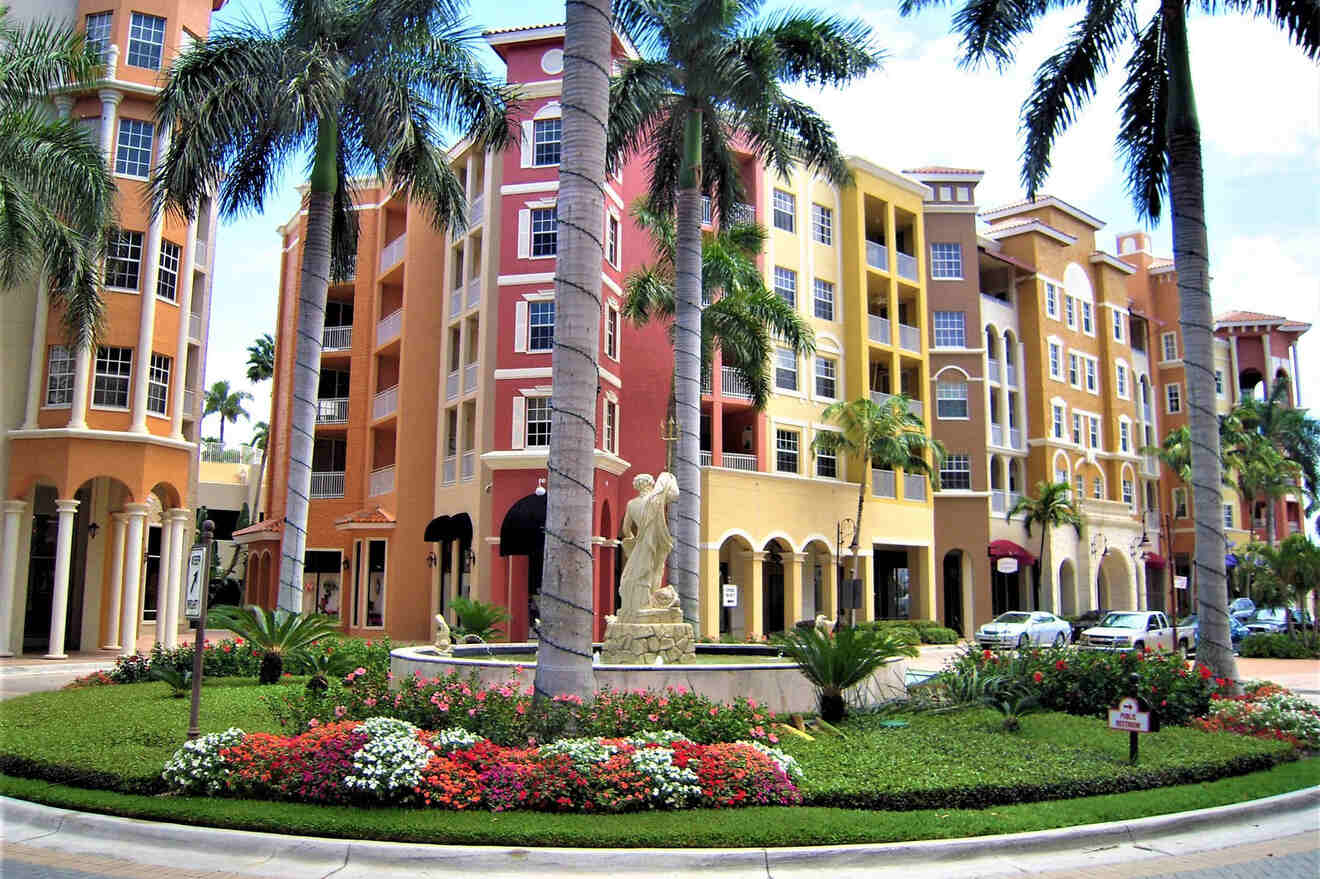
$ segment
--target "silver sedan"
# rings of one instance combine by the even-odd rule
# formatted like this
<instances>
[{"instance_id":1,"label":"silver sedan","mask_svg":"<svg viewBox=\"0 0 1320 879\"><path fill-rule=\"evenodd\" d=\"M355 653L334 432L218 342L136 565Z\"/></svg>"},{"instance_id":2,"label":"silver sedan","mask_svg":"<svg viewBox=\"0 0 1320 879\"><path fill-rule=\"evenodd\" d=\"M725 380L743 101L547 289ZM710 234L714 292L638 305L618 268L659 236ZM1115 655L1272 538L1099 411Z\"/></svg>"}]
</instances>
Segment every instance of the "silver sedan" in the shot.
<instances>
[{"instance_id":1,"label":"silver sedan","mask_svg":"<svg viewBox=\"0 0 1320 879\"><path fill-rule=\"evenodd\" d=\"M1047 612L1010 611L1002 614L979 628L975 634L976 643L984 648L1024 648L1030 645L1050 645L1062 648L1071 638L1071 626L1067 621Z\"/></svg>"}]
</instances>

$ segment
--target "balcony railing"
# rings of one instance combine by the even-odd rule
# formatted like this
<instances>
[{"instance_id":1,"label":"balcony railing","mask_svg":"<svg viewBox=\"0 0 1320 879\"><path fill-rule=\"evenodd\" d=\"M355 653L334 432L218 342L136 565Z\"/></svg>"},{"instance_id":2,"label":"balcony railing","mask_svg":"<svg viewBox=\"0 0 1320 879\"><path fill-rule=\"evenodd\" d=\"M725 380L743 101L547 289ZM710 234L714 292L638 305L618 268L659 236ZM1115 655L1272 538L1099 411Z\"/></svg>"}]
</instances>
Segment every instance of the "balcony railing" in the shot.
<instances>
[{"instance_id":1,"label":"balcony railing","mask_svg":"<svg viewBox=\"0 0 1320 879\"><path fill-rule=\"evenodd\" d=\"M198 409L198 400L197 393L193 390L185 389L183 400L183 416L186 418L196 418Z\"/></svg>"},{"instance_id":2,"label":"balcony railing","mask_svg":"<svg viewBox=\"0 0 1320 879\"><path fill-rule=\"evenodd\" d=\"M1159 476L1159 458L1155 455L1147 455L1143 457L1143 470L1146 475L1155 476Z\"/></svg>"},{"instance_id":3,"label":"balcony railing","mask_svg":"<svg viewBox=\"0 0 1320 879\"><path fill-rule=\"evenodd\" d=\"M475 451L470 451L463 454L461 460L461 478L464 482L472 480L475 474L475 467L476 455Z\"/></svg>"},{"instance_id":4,"label":"balcony railing","mask_svg":"<svg viewBox=\"0 0 1320 879\"><path fill-rule=\"evenodd\" d=\"M999 514L1006 512L1006 493L1000 489L992 489L991 494L991 507L992 513Z\"/></svg>"},{"instance_id":5,"label":"balcony railing","mask_svg":"<svg viewBox=\"0 0 1320 879\"><path fill-rule=\"evenodd\" d=\"M205 270L207 263L208 249L206 240L195 240L195 256L194 254L195 267Z\"/></svg>"},{"instance_id":6,"label":"balcony railing","mask_svg":"<svg viewBox=\"0 0 1320 879\"><path fill-rule=\"evenodd\" d=\"M712 452L707 450L699 450L699 466L706 467L712 466L713 457L712 456Z\"/></svg>"},{"instance_id":7,"label":"balcony railing","mask_svg":"<svg viewBox=\"0 0 1320 879\"><path fill-rule=\"evenodd\" d=\"M406 232L401 234L383 247L380 259L380 272L383 273L401 261L404 257L406 245Z\"/></svg>"},{"instance_id":8,"label":"balcony railing","mask_svg":"<svg viewBox=\"0 0 1320 879\"><path fill-rule=\"evenodd\" d=\"M337 351L350 349L352 344L352 325L347 326L332 326L323 328L322 351Z\"/></svg>"},{"instance_id":9,"label":"balcony railing","mask_svg":"<svg viewBox=\"0 0 1320 879\"><path fill-rule=\"evenodd\" d=\"M871 341L886 345L892 345L892 329L889 319L875 314L868 314L868 337Z\"/></svg>"},{"instance_id":10,"label":"balcony railing","mask_svg":"<svg viewBox=\"0 0 1320 879\"><path fill-rule=\"evenodd\" d=\"M446 375L446 398L447 400L456 398L459 394L460 390L460 379L461 373L458 369Z\"/></svg>"},{"instance_id":11,"label":"balcony railing","mask_svg":"<svg viewBox=\"0 0 1320 879\"><path fill-rule=\"evenodd\" d=\"M477 386L479 367L479 363L474 362L464 366L463 371L463 392L468 393L474 391Z\"/></svg>"},{"instance_id":12,"label":"balcony railing","mask_svg":"<svg viewBox=\"0 0 1320 879\"><path fill-rule=\"evenodd\" d=\"M996 424L991 424L991 444L997 446L1003 446L1004 432L1002 425Z\"/></svg>"},{"instance_id":13,"label":"balcony railing","mask_svg":"<svg viewBox=\"0 0 1320 879\"><path fill-rule=\"evenodd\" d=\"M310 490L309 494L311 498L344 498L345 473L341 471L337 472L331 471L312 471L311 476Z\"/></svg>"},{"instance_id":14,"label":"balcony railing","mask_svg":"<svg viewBox=\"0 0 1320 879\"><path fill-rule=\"evenodd\" d=\"M713 395L713 384L711 374L707 372L703 372L701 382L701 395Z\"/></svg>"},{"instance_id":15,"label":"balcony railing","mask_svg":"<svg viewBox=\"0 0 1320 879\"><path fill-rule=\"evenodd\" d=\"M904 474L904 498L910 500L925 500L928 481L925 476Z\"/></svg>"},{"instance_id":16,"label":"balcony railing","mask_svg":"<svg viewBox=\"0 0 1320 879\"><path fill-rule=\"evenodd\" d=\"M398 409L398 385L377 392L373 399L373 419L380 419L395 414Z\"/></svg>"},{"instance_id":17,"label":"balcony railing","mask_svg":"<svg viewBox=\"0 0 1320 879\"><path fill-rule=\"evenodd\" d=\"M317 409L316 424L339 424L348 422L349 398L319 398L317 402Z\"/></svg>"},{"instance_id":18,"label":"balcony railing","mask_svg":"<svg viewBox=\"0 0 1320 879\"><path fill-rule=\"evenodd\" d=\"M894 471L882 469L872 469L873 496L892 499L896 497L896 479Z\"/></svg>"},{"instance_id":19,"label":"balcony railing","mask_svg":"<svg viewBox=\"0 0 1320 879\"><path fill-rule=\"evenodd\" d=\"M726 468L753 472L757 472L757 457L753 454L725 452L722 455L723 466Z\"/></svg>"},{"instance_id":20,"label":"balcony railing","mask_svg":"<svg viewBox=\"0 0 1320 879\"><path fill-rule=\"evenodd\" d=\"M481 293L481 280L479 276L470 279L467 284L467 291L465 308L470 309L475 307L480 303Z\"/></svg>"},{"instance_id":21,"label":"balcony railing","mask_svg":"<svg viewBox=\"0 0 1320 879\"><path fill-rule=\"evenodd\" d=\"M1009 490L1005 495L1005 513L1012 509L1022 497L1021 492L1016 492Z\"/></svg>"},{"instance_id":22,"label":"balcony railing","mask_svg":"<svg viewBox=\"0 0 1320 879\"><path fill-rule=\"evenodd\" d=\"M1006 373L1007 385L1011 387L1017 387L1017 369L1015 363L1010 362L1006 364Z\"/></svg>"},{"instance_id":23,"label":"balcony railing","mask_svg":"<svg viewBox=\"0 0 1320 879\"><path fill-rule=\"evenodd\" d=\"M735 205L734 209L730 218L732 224L750 224L755 222L755 209L753 205L745 203L740 203Z\"/></svg>"},{"instance_id":24,"label":"balcony railing","mask_svg":"<svg viewBox=\"0 0 1320 879\"><path fill-rule=\"evenodd\" d=\"M752 399L751 390L743 378L734 368L727 366L722 366L721 373L721 394L725 397L747 400Z\"/></svg>"},{"instance_id":25,"label":"balcony railing","mask_svg":"<svg viewBox=\"0 0 1320 879\"><path fill-rule=\"evenodd\" d=\"M442 463L442 484L453 484L456 480L456 472L457 460L456 456L449 456L444 459Z\"/></svg>"},{"instance_id":26,"label":"balcony railing","mask_svg":"<svg viewBox=\"0 0 1320 879\"><path fill-rule=\"evenodd\" d=\"M1009 435L1010 447L1017 449L1021 449L1024 448L1020 429L1013 427L1009 427Z\"/></svg>"},{"instance_id":27,"label":"balcony railing","mask_svg":"<svg viewBox=\"0 0 1320 879\"><path fill-rule=\"evenodd\" d=\"M395 465L390 465L371 471L369 478L369 496L378 496L392 492L395 488Z\"/></svg>"},{"instance_id":28,"label":"balcony railing","mask_svg":"<svg viewBox=\"0 0 1320 879\"><path fill-rule=\"evenodd\" d=\"M900 347L905 350L919 353L921 349L921 333L919 328L899 323L899 339Z\"/></svg>"},{"instance_id":29,"label":"balcony railing","mask_svg":"<svg viewBox=\"0 0 1320 879\"><path fill-rule=\"evenodd\" d=\"M470 201L468 213L468 223L470 227L475 226L482 222L484 218L484 195L477 195Z\"/></svg>"},{"instance_id":30,"label":"balcony railing","mask_svg":"<svg viewBox=\"0 0 1320 879\"><path fill-rule=\"evenodd\" d=\"M712 223L712 199L708 196L701 196L701 224L709 227Z\"/></svg>"},{"instance_id":31,"label":"balcony railing","mask_svg":"<svg viewBox=\"0 0 1320 879\"><path fill-rule=\"evenodd\" d=\"M222 444L218 442L202 442L201 447L201 458L202 462L240 464L248 465L256 463L260 458L260 450L248 445L231 446Z\"/></svg>"},{"instance_id":32,"label":"balcony railing","mask_svg":"<svg viewBox=\"0 0 1320 879\"><path fill-rule=\"evenodd\" d=\"M451 290L449 297L449 317L454 318L462 313L464 305L464 295L465 289L461 281Z\"/></svg>"},{"instance_id":33,"label":"balcony railing","mask_svg":"<svg viewBox=\"0 0 1320 879\"><path fill-rule=\"evenodd\" d=\"M866 243L866 262L868 266L885 272L889 272L888 259L888 251L886 245L868 240Z\"/></svg>"},{"instance_id":34,"label":"balcony railing","mask_svg":"<svg viewBox=\"0 0 1320 879\"><path fill-rule=\"evenodd\" d=\"M905 254L900 251L896 253L897 259L897 272L899 276L907 280L918 281L917 261L915 257Z\"/></svg>"},{"instance_id":35,"label":"balcony railing","mask_svg":"<svg viewBox=\"0 0 1320 879\"><path fill-rule=\"evenodd\" d=\"M990 382L999 382L1001 379L1000 361L996 359L987 359L987 377Z\"/></svg>"},{"instance_id":36,"label":"balcony railing","mask_svg":"<svg viewBox=\"0 0 1320 879\"><path fill-rule=\"evenodd\" d=\"M200 342L202 339L202 314L189 312L189 338Z\"/></svg>"},{"instance_id":37,"label":"balcony railing","mask_svg":"<svg viewBox=\"0 0 1320 879\"><path fill-rule=\"evenodd\" d=\"M882 406L895 395L873 390L870 393L870 398L872 402L878 406Z\"/></svg>"},{"instance_id":38,"label":"balcony railing","mask_svg":"<svg viewBox=\"0 0 1320 879\"><path fill-rule=\"evenodd\" d=\"M377 324L376 345L382 345L398 336L401 332L402 316L402 310L398 309L382 318Z\"/></svg>"}]
</instances>

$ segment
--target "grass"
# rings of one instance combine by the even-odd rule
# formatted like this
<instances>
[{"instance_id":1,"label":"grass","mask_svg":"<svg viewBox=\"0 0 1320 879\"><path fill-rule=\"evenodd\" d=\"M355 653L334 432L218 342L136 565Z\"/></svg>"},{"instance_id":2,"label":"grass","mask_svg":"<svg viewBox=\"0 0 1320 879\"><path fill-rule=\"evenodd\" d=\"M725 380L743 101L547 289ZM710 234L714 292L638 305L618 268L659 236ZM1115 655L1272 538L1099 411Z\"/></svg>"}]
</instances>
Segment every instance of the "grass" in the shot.
<instances>
[{"instance_id":1,"label":"grass","mask_svg":"<svg viewBox=\"0 0 1320 879\"><path fill-rule=\"evenodd\" d=\"M614 816L529 813L448 812L403 809L330 807L194 797L155 797L88 790L0 775L0 794L60 807L152 820L298 835L469 845L631 847L763 847L897 842L1019 832L1143 817L1229 804L1282 793L1320 784L1320 758L1287 763L1263 772L1205 783L1052 802L1047 809L1030 803L977 810L924 810L900 812L808 807L641 813Z\"/></svg>"}]
</instances>

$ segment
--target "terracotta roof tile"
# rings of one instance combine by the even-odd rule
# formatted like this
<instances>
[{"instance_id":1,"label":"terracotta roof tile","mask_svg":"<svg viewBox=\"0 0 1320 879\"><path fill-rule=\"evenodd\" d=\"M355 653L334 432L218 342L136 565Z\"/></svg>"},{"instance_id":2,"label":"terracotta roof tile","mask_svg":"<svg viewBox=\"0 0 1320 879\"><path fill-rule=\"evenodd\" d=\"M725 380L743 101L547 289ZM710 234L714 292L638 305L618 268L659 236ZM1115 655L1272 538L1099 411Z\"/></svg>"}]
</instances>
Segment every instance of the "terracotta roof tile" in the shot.
<instances>
[{"instance_id":1,"label":"terracotta roof tile","mask_svg":"<svg viewBox=\"0 0 1320 879\"><path fill-rule=\"evenodd\" d=\"M278 533L282 531L283 520L275 519L266 519L233 532L234 536L241 536L251 534L257 534L266 532L273 533Z\"/></svg>"},{"instance_id":2,"label":"terracotta roof tile","mask_svg":"<svg viewBox=\"0 0 1320 879\"><path fill-rule=\"evenodd\" d=\"M1246 322L1273 323L1289 321L1286 317L1251 311L1236 310L1221 314L1215 317L1216 322L1229 322L1233 323Z\"/></svg>"},{"instance_id":3,"label":"terracotta roof tile","mask_svg":"<svg viewBox=\"0 0 1320 879\"><path fill-rule=\"evenodd\" d=\"M524 31L555 28L564 26L564 22L552 22L548 23L493 29L487 29L482 32L484 36Z\"/></svg>"},{"instance_id":4,"label":"terracotta roof tile","mask_svg":"<svg viewBox=\"0 0 1320 879\"><path fill-rule=\"evenodd\" d=\"M924 166L915 168L905 169L903 173L908 174L984 174L985 172L980 169L971 169L942 166Z\"/></svg>"},{"instance_id":5,"label":"terracotta roof tile","mask_svg":"<svg viewBox=\"0 0 1320 879\"><path fill-rule=\"evenodd\" d=\"M334 520L336 525L357 524L396 524L397 520L392 514L376 504L376 506L359 510Z\"/></svg>"}]
</instances>

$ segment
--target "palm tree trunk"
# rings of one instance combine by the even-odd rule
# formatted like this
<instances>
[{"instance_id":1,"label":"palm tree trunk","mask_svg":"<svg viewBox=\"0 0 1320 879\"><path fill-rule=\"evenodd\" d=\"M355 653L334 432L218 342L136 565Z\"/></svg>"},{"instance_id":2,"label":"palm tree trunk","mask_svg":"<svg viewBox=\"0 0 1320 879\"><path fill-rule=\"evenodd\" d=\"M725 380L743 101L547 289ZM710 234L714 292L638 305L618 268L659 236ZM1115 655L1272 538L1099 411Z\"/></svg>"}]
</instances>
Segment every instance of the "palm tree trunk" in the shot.
<instances>
[{"instance_id":1,"label":"palm tree trunk","mask_svg":"<svg viewBox=\"0 0 1320 879\"><path fill-rule=\"evenodd\" d=\"M607 117L612 21L609 0L583 0L566 5L563 86L563 141L558 208L558 256L556 272L556 310L552 375L553 403L551 438L547 468L547 510L539 641L534 687L537 700L568 693L589 700L596 690L592 664L593 598L594 457L601 313L605 162L605 121Z\"/></svg>"},{"instance_id":2,"label":"palm tree trunk","mask_svg":"<svg viewBox=\"0 0 1320 879\"><path fill-rule=\"evenodd\" d=\"M1205 222L1201 140L1190 67L1184 4L1179 0L1161 0L1169 72L1169 95L1166 127L1169 155L1169 181L1175 261L1180 299L1180 321L1184 343L1184 368L1187 387L1192 476L1195 498L1195 571L1198 594L1199 637L1198 658L1218 677L1237 681L1237 671L1230 640L1222 510L1220 438L1216 413L1213 365L1212 310L1208 286L1208 239Z\"/></svg>"},{"instance_id":3,"label":"palm tree trunk","mask_svg":"<svg viewBox=\"0 0 1320 879\"><path fill-rule=\"evenodd\" d=\"M701 492L699 458L701 354L701 264L702 258L700 185L702 180L702 113L691 110L686 120L684 135L684 151L680 170L676 228L675 282L675 401L679 439L675 462L675 475L680 489L670 573L680 600L685 621L699 627L699 529L701 510Z\"/></svg>"},{"instance_id":4,"label":"palm tree trunk","mask_svg":"<svg viewBox=\"0 0 1320 879\"><path fill-rule=\"evenodd\" d=\"M859 484L857 508L853 535L850 544L851 564L851 574L848 592L849 602L849 620L855 626L856 620L856 598L853 594L852 585L860 579L859 562L858 553L865 495L871 475L870 459L866 456L863 460L863 471Z\"/></svg>"},{"instance_id":5,"label":"palm tree trunk","mask_svg":"<svg viewBox=\"0 0 1320 879\"><path fill-rule=\"evenodd\" d=\"M332 117L319 120L317 149L309 186L307 227L300 281L297 332L290 412L289 454L290 458L277 606L292 612L300 612L302 608L302 585L316 412L316 395L321 359L321 347L329 282L332 209L335 190L338 184L337 163L338 125Z\"/></svg>"},{"instance_id":6,"label":"palm tree trunk","mask_svg":"<svg viewBox=\"0 0 1320 879\"><path fill-rule=\"evenodd\" d=\"M223 447L224 439L224 431L225 417L223 413L220 413L220 418L219 441L221 446Z\"/></svg>"},{"instance_id":7,"label":"palm tree trunk","mask_svg":"<svg viewBox=\"0 0 1320 879\"><path fill-rule=\"evenodd\" d=\"M1041 529L1041 545L1036 564L1034 573L1036 580L1035 598L1042 591L1043 579L1043 575L1045 568L1045 562L1044 555L1046 544L1046 540L1048 533L1048 525L1042 522Z\"/></svg>"},{"instance_id":8,"label":"palm tree trunk","mask_svg":"<svg viewBox=\"0 0 1320 879\"><path fill-rule=\"evenodd\" d=\"M1276 530L1275 503L1274 498L1267 494L1266 513L1266 539L1267 545L1273 548L1275 545L1277 534Z\"/></svg>"}]
</instances>

